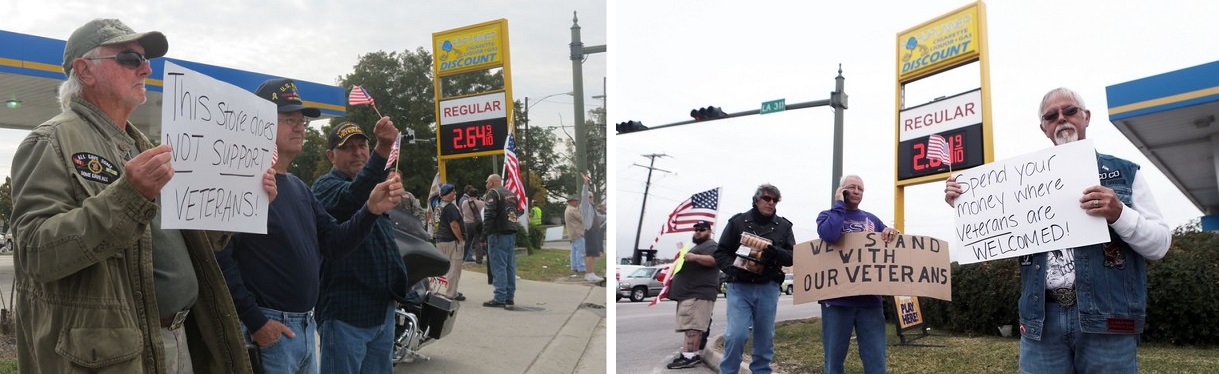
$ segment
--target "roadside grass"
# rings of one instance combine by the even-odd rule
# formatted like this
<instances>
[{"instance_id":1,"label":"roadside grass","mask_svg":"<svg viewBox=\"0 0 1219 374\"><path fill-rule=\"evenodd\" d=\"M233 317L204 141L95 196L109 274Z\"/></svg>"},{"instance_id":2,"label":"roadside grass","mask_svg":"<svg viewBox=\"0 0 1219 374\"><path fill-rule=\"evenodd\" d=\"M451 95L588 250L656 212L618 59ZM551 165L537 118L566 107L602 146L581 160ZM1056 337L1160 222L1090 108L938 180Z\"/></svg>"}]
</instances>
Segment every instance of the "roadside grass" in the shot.
<instances>
[{"instance_id":1,"label":"roadside grass","mask_svg":"<svg viewBox=\"0 0 1219 374\"><path fill-rule=\"evenodd\" d=\"M887 329L886 357L888 373L1018 373L1019 339L1015 337L950 335L932 330L931 336L912 342L916 344L937 345L942 347L898 346L892 345L899 341L890 324ZM776 323L775 342L775 368L782 373L822 373L824 364L821 340L821 322L819 318L802 319ZM1219 364L1219 348L1182 347L1158 344L1141 344L1138 349L1139 373L1214 373ZM859 357L857 344L852 340L845 364L845 372L862 372L863 368Z\"/></svg>"},{"instance_id":2,"label":"roadside grass","mask_svg":"<svg viewBox=\"0 0 1219 374\"><path fill-rule=\"evenodd\" d=\"M526 280L552 282L560 278L565 278L573 274L570 268L570 252L566 250L542 248L544 249L534 251L532 255L516 256L517 275ZM600 276L605 277L606 259L603 254L595 261L595 272ZM464 270L482 273L487 273L487 265L469 263L463 267ZM579 274L582 280L583 274Z\"/></svg>"}]
</instances>

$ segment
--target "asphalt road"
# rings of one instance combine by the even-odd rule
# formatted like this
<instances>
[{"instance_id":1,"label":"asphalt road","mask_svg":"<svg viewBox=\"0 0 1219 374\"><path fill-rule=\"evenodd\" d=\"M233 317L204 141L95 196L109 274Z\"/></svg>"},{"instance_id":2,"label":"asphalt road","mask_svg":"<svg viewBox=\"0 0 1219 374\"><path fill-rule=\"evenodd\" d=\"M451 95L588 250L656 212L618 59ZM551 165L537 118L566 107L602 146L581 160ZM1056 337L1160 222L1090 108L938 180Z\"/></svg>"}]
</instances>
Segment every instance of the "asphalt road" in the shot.
<instances>
[{"instance_id":1,"label":"asphalt road","mask_svg":"<svg viewBox=\"0 0 1219 374\"><path fill-rule=\"evenodd\" d=\"M615 303L617 325L616 362L617 372L630 373L648 373L665 370L665 366L679 350L682 337L673 330L675 320L676 302L665 300L652 307L648 307L649 300L634 303L625 298ZM792 297L784 294L779 299L776 321L810 318L820 315L820 306L816 303L808 303L800 305L792 305ZM716 302L713 315L712 336L722 334L726 325L726 300L722 294ZM693 369L681 370L681 373L713 373L707 366Z\"/></svg>"}]
</instances>

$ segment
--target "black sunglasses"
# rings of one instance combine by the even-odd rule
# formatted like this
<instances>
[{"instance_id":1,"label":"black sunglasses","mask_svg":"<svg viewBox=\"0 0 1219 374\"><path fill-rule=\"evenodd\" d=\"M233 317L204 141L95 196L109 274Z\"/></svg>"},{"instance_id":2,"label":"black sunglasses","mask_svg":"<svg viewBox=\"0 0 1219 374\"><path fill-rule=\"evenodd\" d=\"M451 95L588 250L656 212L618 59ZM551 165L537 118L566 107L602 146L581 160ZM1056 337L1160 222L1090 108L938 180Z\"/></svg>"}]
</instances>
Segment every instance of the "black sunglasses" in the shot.
<instances>
[{"instance_id":1,"label":"black sunglasses","mask_svg":"<svg viewBox=\"0 0 1219 374\"><path fill-rule=\"evenodd\" d=\"M1076 115L1082 109L1076 106L1069 106L1062 108L1053 110L1042 115L1042 122L1052 122L1058 120L1060 111L1063 117L1070 117Z\"/></svg>"},{"instance_id":2,"label":"black sunglasses","mask_svg":"<svg viewBox=\"0 0 1219 374\"><path fill-rule=\"evenodd\" d=\"M772 203L776 203L777 204L780 200L779 198L770 196L765 196L765 195L760 197L761 200Z\"/></svg>"},{"instance_id":3,"label":"black sunglasses","mask_svg":"<svg viewBox=\"0 0 1219 374\"><path fill-rule=\"evenodd\" d=\"M697 232L702 232L707 231L710 229L704 228L695 228L694 231Z\"/></svg>"},{"instance_id":4,"label":"black sunglasses","mask_svg":"<svg viewBox=\"0 0 1219 374\"><path fill-rule=\"evenodd\" d=\"M141 53L131 50L126 50L117 53L111 56L85 57L87 60L110 59L115 59L118 64L122 66L134 69L141 67L144 63L148 61Z\"/></svg>"}]
</instances>

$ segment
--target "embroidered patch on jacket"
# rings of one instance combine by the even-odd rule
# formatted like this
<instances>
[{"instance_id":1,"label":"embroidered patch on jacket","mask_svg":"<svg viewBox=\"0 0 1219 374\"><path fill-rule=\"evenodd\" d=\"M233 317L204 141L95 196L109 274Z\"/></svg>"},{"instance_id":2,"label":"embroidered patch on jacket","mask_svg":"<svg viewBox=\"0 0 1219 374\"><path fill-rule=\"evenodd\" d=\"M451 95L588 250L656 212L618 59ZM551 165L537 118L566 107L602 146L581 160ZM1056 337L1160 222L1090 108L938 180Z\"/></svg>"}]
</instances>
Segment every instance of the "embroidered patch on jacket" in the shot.
<instances>
[{"instance_id":1,"label":"embroidered patch on jacket","mask_svg":"<svg viewBox=\"0 0 1219 374\"><path fill-rule=\"evenodd\" d=\"M106 184L110 184L119 177L120 173L118 169L108 160L95 154L82 152L74 154L71 158L76 170L77 174L89 180Z\"/></svg>"},{"instance_id":2,"label":"embroidered patch on jacket","mask_svg":"<svg viewBox=\"0 0 1219 374\"><path fill-rule=\"evenodd\" d=\"M1117 333L1136 333L1136 324L1134 319L1124 318L1106 318L1107 331Z\"/></svg>"}]
</instances>

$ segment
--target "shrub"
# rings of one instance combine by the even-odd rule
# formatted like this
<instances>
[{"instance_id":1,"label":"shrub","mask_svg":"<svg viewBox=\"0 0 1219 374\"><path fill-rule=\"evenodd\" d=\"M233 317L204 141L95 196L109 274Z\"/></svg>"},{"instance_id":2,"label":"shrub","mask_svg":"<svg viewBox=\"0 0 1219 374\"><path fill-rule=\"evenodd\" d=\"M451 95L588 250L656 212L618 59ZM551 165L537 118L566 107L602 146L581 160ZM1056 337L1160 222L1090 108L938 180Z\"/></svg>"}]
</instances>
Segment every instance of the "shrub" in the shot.
<instances>
[{"instance_id":1,"label":"shrub","mask_svg":"<svg viewBox=\"0 0 1219 374\"><path fill-rule=\"evenodd\" d=\"M987 335L998 335L997 327L1003 325L1018 325L1018 302L1020 291L1019 266L1015 258L1005 259L966 265L952 264L952 303L930 298L920 298L920 306L924 315L924 319L930 326L951 331Z\"/></svg>"},{"instance_id":2,"label":"shrub","mask_svg":"<svg viewBox=\"0 0 1219 374\"><path fill-rule=\"evenodd\" d=\"M1208 232L1187 232L1174 235L1173 242L1166 256L1161 261L1148 261L1148 300L1146 324L1143 339L1150 342L1160 342L1180 345L1184 344L1207 345L1219 344L1219 329L1214 322L1219 319L1219 251L1219 234Z\"/></svg>"},{"instance_id":3,"label":"shrub","mask_svg":"<svg viewBox=\"0 0 1219 374\"><path fill-rule=\"evenodd\" d=\"M546 226L541 225L537 225L529 224L529 239L533 249L540 249L544 243L545 237Z\"/></svg>"}]
</instances>

